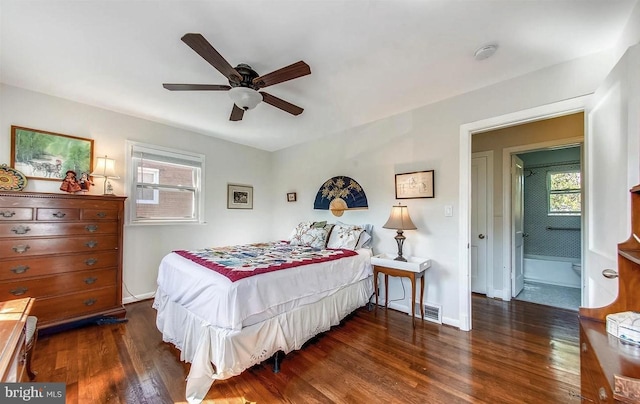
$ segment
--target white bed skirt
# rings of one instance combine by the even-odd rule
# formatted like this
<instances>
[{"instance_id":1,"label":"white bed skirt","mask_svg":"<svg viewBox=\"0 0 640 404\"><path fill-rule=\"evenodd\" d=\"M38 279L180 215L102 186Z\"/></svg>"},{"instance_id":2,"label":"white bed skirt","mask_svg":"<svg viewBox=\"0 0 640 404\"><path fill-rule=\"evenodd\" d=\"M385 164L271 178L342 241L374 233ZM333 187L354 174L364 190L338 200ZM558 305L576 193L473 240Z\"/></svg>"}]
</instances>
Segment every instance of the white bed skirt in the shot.
<instances>
[{"instance_id":1,"label":"white bed skirt","mask_svg":"<svg viewBox=\"0 0 640 404\"><path fill-rule=\"evenodd\" d=\"M226 379L239 374L248 368L269 358L277 351L289 352L298 349L311 338L337 324L350 313L368 302L373 293L372 276L344 288L314 304L308 304L259 323L237 330L214 327L171 300L162 290L158 288L153 306L158 311L156 323L163 336L163 340L176 346L181 352L180 359L192 364L187 380L186 395L188 403L199 403L204 399L214 380Z\"/></svg>"}]
</instances>

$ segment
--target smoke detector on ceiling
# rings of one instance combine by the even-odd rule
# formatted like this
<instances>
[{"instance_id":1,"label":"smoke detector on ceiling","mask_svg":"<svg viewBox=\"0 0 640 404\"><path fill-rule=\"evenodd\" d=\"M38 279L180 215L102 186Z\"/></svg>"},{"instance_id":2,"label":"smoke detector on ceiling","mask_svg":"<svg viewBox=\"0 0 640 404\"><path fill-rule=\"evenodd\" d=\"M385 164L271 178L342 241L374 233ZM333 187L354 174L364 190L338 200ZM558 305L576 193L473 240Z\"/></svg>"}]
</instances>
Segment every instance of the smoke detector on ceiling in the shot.
<instances>
[{"instance_id":1,"label":"smoke detector on ceiling","mask_svg":"<svg viewBox=\"0 0 640 404\"><path fill-rule=\"evenodd\" d=\"M474 56L474 58L478 61L486 59L490 57L495 53L498 48L498 44L492 44L481 47L475 51Z\"/></svg>"}]
</instances>

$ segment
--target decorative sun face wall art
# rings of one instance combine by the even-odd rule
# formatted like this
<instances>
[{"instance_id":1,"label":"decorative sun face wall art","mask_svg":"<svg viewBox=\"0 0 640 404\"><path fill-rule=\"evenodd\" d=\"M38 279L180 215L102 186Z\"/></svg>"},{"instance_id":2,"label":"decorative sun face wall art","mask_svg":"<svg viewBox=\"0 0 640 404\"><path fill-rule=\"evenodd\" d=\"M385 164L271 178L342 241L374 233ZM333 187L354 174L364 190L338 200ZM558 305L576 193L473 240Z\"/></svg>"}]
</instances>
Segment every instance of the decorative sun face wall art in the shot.
<instances>
[{"instance_id":1,"label":"decorative sun face wall art","mask_svg":"<svg viewBox=\"0 0 640 404\"><path fill-rule=\"evenodd\" d=\"M342 216L345 210L352 209L368 209L368 204L366 195L358 182L347 176L336 176L326 181L320 188L316 196L314 204L314 209L331 210L332 214L337 217Z\"/></svg>"}]
</instances>

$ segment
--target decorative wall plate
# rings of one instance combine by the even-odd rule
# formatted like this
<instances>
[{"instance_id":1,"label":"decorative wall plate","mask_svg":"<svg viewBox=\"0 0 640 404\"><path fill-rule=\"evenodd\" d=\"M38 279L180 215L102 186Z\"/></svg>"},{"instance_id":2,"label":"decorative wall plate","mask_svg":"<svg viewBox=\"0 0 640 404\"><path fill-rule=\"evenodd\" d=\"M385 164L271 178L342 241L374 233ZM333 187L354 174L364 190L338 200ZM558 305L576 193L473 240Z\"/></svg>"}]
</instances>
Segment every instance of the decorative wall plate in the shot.
<instances>
[{"instance_id":1,"label":"decorative wall plate","mask_svg":"<svg viewBox=\"0 0 640 404\"><path fill-rule=\"evenodd\" d=\"M9 167L5 164L1 164L0 167L0 190L7 191L21 191L26 187L27 183L27 179L25 175L19 171L13 168Z\"/></svg>"}]
</instances>

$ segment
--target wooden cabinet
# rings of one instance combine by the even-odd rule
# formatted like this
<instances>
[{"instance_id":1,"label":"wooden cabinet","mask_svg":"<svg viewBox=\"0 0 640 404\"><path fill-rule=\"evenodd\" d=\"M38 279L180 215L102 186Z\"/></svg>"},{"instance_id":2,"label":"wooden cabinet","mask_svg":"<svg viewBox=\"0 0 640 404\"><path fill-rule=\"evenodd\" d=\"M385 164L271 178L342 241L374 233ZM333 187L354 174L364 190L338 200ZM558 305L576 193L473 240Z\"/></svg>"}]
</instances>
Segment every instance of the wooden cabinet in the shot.
<instances>
[{"instance_id":1,"label":"wooden cabinet","mask_svg":"<svg viewBox=\"0 0 640 404\"><path fill-rule=\"evenodd\" d=\"M122 241L125 197L17 192L0 192L0 301L30 297L35 298L32 314L38 317L39 330L43 330L81 320L104 316L124 317L125 312L122 302Z\"/></svg>"},{"instance_id":2,"label":"wooden cabinet","mask_svg":"<svg viewBox=\"0 0 640 404\"><path fill-rule=\"evenodd\" d=\"M26 354L26 346L25 335L27 318L32 308L33 303L33 299L29 298L23 298L0 303L0 348L0 382L18 382L22 381L25 366Z\"/></svg>"},{"instance_id":3,"label":"wooden cabinet","mask_svg":"<svg viewBox=\"0 0 640 404\"><path fill-rule=\"evenodd\" d=\"M579 314L580 318L581 385L582 395L585 399L597 403L630 402L639 402L638 398L632 399L628 398L628 394L616 390L614 384L615 375L636 379L640 387L640 347L624 343L606 332L606 318L607 314L629 311L640 311L640 243L635 236L640 237L640 184L631 190L631 206L632 234L628 240L618 245L618 295L615 301L607 306L599 308L580 308Z\"/></svg>"}]
</instances>

